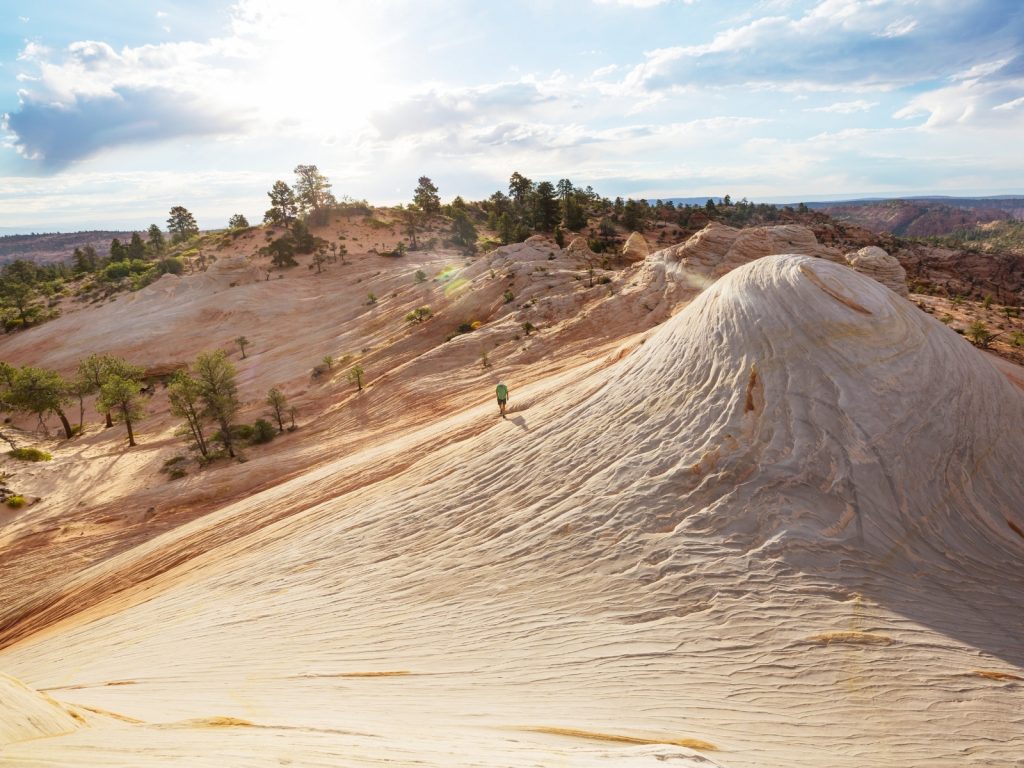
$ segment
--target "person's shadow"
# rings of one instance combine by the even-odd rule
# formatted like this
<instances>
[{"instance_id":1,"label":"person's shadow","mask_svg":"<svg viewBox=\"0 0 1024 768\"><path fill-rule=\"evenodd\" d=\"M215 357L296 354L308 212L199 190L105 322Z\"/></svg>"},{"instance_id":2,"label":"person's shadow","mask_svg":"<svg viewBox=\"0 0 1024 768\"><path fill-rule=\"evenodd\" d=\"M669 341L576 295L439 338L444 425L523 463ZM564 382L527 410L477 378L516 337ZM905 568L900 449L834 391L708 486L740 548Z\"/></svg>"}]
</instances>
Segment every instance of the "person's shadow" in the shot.
<instances>
[{"instance_id":1,"label":"person's shadow","mask_svg":"<svg viewBox=\"0 0 1024 768\"><path fill-rule=\"evenodd\" d=\"M515 424L519 427L525 431L529 431L525 418L521 414L507 420Z\"/></svg>"}]
</instances>

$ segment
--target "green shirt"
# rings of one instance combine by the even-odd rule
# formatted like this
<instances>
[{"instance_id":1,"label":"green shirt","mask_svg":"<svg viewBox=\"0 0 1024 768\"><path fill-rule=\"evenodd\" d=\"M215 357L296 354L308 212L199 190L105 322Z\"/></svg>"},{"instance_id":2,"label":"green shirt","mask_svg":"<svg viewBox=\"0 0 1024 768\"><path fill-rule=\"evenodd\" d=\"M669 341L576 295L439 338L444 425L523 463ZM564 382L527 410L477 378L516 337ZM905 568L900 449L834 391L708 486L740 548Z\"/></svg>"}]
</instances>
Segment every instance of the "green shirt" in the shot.
<instances>
[{"instance_id":1,"label":"green shirt","mask_svg":"<svg viewBox=\"0 0 1024 768\"><path fill-rule=\"evenodd\" d=\"M497 398L501 400L508 400L508 390L507 386L503 384L498 384L496 390Z\"/></svg>"}]
</instances>

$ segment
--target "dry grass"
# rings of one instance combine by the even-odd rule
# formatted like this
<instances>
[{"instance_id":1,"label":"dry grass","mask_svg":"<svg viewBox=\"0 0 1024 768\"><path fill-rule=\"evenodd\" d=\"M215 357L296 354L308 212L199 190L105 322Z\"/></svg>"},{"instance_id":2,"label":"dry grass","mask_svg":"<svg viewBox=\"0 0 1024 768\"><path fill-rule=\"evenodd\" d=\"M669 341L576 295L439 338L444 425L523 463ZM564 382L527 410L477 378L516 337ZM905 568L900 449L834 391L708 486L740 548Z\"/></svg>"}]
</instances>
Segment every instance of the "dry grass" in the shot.
<instances>
[{"instance_id":1,"label":"dry grass","mask_svg":"<svg viewBox=\"0 0 1024 768\"><path fill-rule=\"evenodd\" d=\"M817 634L809 638L810 642L826 645L837 644L868 645L891 645L894 641L889 637L881 634L855 631L837 631Z\"/></svg>"},{"instance_id":2,"label":"dry grass","mask_svg":"<svg viewBox=\"0 0 1024 768\"><path fill-rule=\"evenodd\" d=\"M525 731L607 742L636 745L668 745L682 747L702 751L715 751L719 748L712 743L693 738L649 737L641 737L590 731L578 729L543 726L528 726L520 729Z\"/></svg>"}]
</instances>

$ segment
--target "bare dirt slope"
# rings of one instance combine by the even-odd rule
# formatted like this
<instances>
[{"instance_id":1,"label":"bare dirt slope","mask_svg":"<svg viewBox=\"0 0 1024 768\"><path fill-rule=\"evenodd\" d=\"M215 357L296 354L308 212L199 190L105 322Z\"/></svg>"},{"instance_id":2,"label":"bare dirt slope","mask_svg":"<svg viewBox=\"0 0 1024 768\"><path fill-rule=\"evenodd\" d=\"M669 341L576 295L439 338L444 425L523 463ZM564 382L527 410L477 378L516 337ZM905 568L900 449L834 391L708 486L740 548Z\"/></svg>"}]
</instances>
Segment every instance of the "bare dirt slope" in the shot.
<instances>
[{"instance_id":1,"label":"bare dirt slope","mask_svg":"<svg viewBox=\"0 0 1024 768\"><path fill-rule=\"evenodd\" d=\"M253 406L266 385L284 383L315 421L248 458L168 484L153 473L173 450L170 420L153 416L139 450L127 453L100 431L59 450L52 466L33 470L49 496L3 527L5 580L0 669L31 688L21 695L53 723L8 736L3 758L15 765L456 765L930 766L1009 765L1023 752L1024 576L1024 395L961 337L887 288L838 264L809 256L768 257L732 270L684 307L712 276L663 251L595 286L555 247L536 241L466 264L444 254L424 255L418 265L439 282L413 283L414 261L383 270L368 255L347 271L292 276L294 291L255 279L206 306L184 301L184 318L220 303L219 335L255 339L250 359L239 361ZM347 394L336 372L312 383L296 366L330 334L337 334L328 350L361 358L374 383L361 395ZM240 321L247 296L262 318L291 319L262 338ZM513 386L510 419L496 420L490 394L498 374ZM426 324L402 328L395 318L427 301L440 312ZM476 318L484 327L442 343L455 325ZM317 302L308 326L299 325L301 296ZM108 500L78 505L84 487ZM52 476L57 469L80 474L73 485ZM382 298L368 306L355 298L369 289ZM542 329L527 339L524 317Z\"/></svg>"}]
</instances>

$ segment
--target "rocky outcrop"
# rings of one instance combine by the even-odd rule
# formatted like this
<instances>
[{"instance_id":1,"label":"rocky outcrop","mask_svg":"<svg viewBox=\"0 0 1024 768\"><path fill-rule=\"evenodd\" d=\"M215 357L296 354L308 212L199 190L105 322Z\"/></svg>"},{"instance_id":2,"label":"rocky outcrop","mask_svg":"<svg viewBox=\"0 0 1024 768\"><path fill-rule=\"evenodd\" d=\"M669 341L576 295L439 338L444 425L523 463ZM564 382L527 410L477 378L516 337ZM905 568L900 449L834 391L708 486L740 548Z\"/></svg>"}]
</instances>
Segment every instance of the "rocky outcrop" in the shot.
<instances>
[{"instance_id":1,"label":"rocky outcrop","mask_svg":"<svg viewBox=\"0 0 1024 768\"><path fill-rule=\"evenodd\" d=\"M742 230L717 223L711 223L684 243L667 249L663 252L667 260L677 262L680 266L697 271L711 278L719 277L744 264L764 256L780 254L797 254L817 257L840 263L844 262L841 252L836 249L821 245L811 230L799 225L785 225L757 227Z\"/></svg>"},{"instance_id":2,"label":"rocky outcrop","mask_svg":"<svg viewBox=\"0 0 1024 768\"><path fill-rule=\"evenodd\" d=\"M905 297L909 295L906 280L906 271L896 258L890 255L884 250L875 246L868 246L846 255L846 262L855 270L876 280L900 295Z\"/></svg>"},{"instance_id":3,"label":"rocky outcrop","mask_svg":"<svg viewBox=\"0 0 1024 768\"><path fill-rule=\"evenodd\" d=\"M568 256L587 260L595 258L596 254L592 251L586 238L578 236L573 238L567 247L566 252Z\"/></svg>"},{"instance_id":4,"label":"rocky outcrop","mask_svg":"<svg viewBox=\"0 0 1024 768\"><path fill-rule=\"evenodd\" d=\"M650 255L650 249L643 235L637 232L633 232L629 237L625 243L622 250L622 255L625 260L631 262L636 262L645 260Z\"/></svg>"}]
</instances>

